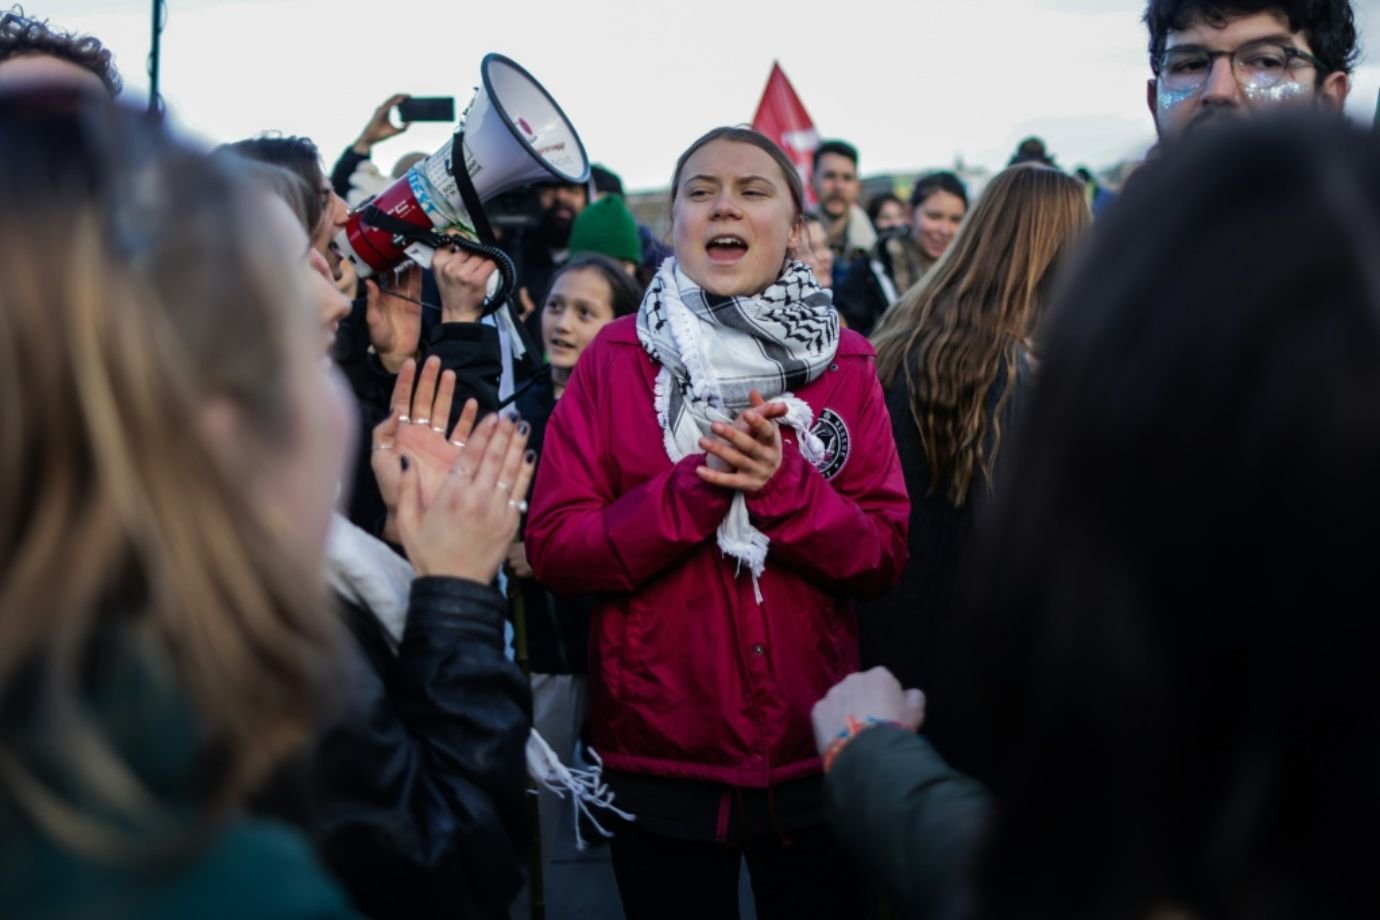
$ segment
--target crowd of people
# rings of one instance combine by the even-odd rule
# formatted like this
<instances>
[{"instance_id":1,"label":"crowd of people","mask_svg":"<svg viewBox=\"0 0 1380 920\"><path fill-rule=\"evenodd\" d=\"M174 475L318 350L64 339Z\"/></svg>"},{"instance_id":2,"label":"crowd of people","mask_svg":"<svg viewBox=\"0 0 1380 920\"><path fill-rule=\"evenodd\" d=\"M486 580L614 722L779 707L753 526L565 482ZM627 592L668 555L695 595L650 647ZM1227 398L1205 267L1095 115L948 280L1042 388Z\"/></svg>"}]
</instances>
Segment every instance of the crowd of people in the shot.
<instances>
[{"instance_id":1,"label":"crowd of people","mask_svg":"<svg viewBox=\"0 0 1380 920\"><path fill-rule=\"evenodd\" d=\"M1359 50L1350 0L1149 0L1147 101L1160 142L1115 199L1088 172L1065 173L1034 138L975 196L948 171L862 203L858 148L840 139L819 145L808 181L772 140L746 127L717 127L690 141L670 171L668 234L638 223L615 172L595 166L588 184L549 182L489 203L519 284L506 302L490 299L496 261L440 236L431 259L361 278L335 245L352 212L419 161L411 153L384 176L372 148L403 131L387 99L330 169L309 138L266 134L202 150L125 102L110 50L15 8L0 17L0 575L0 917L738 917L745 902L758 918L1296 918L1380 916L1372 872L1380 867L1380 689L1370 671L1380 406L1380 139L1341 117ZM549 886L557 840L601 853L615 902L591 912L599 862L577 863L574 884Z\"/></svg>"}]
</instances>

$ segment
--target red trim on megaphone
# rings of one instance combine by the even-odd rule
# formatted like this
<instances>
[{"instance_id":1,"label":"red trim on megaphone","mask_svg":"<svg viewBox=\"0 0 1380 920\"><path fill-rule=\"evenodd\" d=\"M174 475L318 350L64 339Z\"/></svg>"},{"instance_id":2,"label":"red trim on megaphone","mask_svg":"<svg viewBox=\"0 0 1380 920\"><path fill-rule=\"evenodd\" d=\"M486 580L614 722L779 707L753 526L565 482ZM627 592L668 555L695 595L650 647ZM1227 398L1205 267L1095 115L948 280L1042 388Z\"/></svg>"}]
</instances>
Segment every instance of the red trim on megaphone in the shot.
<instances>
[{"instance_id":1,"label":"red trim on megaphone","mask_svg":"<svg viewBox=\"0 0 1380 920\"><path fill-rule=\"evenodd\" d=\"M394 236L367 223L363 218L363 205L350 214L344 232L352 250L376 272L384 272L393 269L405 259L404 247L396 244ZM406 174L373 199L367 203L392 216L426 231L433 230L432 221L416 200Z\"/></svg>"}]
</instances>

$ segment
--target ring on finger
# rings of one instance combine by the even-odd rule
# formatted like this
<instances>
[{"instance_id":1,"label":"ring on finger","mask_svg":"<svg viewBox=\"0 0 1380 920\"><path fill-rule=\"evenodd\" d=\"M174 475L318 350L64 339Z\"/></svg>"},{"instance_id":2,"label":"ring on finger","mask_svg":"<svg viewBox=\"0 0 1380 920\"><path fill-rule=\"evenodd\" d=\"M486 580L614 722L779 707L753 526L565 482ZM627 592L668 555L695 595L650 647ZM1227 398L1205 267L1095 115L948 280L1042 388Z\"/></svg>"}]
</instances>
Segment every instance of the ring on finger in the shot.
<instances>
[{"instance_id":1,"label":"ring on finger","mask_svg":"<svg viewBox=\"0 0 1380 920\"><path fill-rule=\"evenodd\" d=\"M512 490L512 486L509 484L501 481L497 481L496 485L498 489L505 493L510 493Z\"/></svg>"},{"instance_id":2,"label":"ring on finger","mask_svg":"<svg viewBox=\"0 0 1380 920\"><path fill-rule=\"evenodd\" d=\"M463 476L466 478L472 478L473 472L467 467L458 463L456 466L452 467L451 472L452 475L458 474Z\"/></svg>"},{"instance_id":3,"label":"ring on finger","mask_svg":"<svg viewBox=\"0 0 1380 920\"><path fill-rule=\"evenodd\" d=\"M434 425L430 427L434 432L439 433L444 435L446 430L442 427L434 426Z\"/></svg>"},{"instance_id":4,"label":"ring on finger","mask_svg":"<svg viewBox=\"0 0 1380 920\"><path fill-rule=\"evenodd\" d=\"M527 514L529 507L527 500L522 500L508 499L508 506L511 507L516 508L520 514Z\"/></svg>"},{"instance_id":5,"label":"ring on finger","mask_svg":"<svg viewBox=\"0 0 1380 920\"><path fill-rule=\"evenodd\" d=\"M390 450L395 446L391 443L382 443L372 445L372 450L376 451L383 450Z\"/></svg>"},{"instance_id":6,"label":"ring on finger","mask_svg":"<svg viewBox=\"0 0 1380 920\"><path fill-rule=\"evenodd\" d=\"M399 413L399 421L402 423L409 423L411 420L408 415L403 413Z\"/></svg>"},{"instance_id":7,"label":"ring on finger","mask_svg":"<svg viewBox=\"0 0 1380 920\"><path fill-rule=\"evenodd\" d=\"M456 447L464 450L467 444L463 441L451 439L449 443Z\"/></svg>"},{"instance_id":8,"label":"ring on finger","mask_svg":"<svg viewBox=\"0 0 1380 920\"><path fill-rule=\"evenodd\" d=\"M423 425L430 426L430 418L416 418L412 420L413 424L419 425Z\"/></svg>"}]
</instances>

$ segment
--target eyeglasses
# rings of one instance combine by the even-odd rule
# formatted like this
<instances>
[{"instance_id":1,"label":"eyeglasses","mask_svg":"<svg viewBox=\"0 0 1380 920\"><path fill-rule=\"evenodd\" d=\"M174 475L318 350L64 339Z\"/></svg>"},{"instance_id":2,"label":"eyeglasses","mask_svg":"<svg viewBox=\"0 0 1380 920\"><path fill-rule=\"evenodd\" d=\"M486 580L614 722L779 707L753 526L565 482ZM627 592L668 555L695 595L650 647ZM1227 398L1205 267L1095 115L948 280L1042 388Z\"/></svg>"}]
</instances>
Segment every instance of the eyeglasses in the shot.
<instances>
[{"instance_id":1,"label":"eyeglasses","mask_svg":"<svg viewBox=\"0 0 1380 920\"><path fill-rule=\"evenodd\" d=\"M1195 91L1205 85L1218 57L1231 58L1233 75L1242 89L1268 89L1293 76L1295 71L1311 68L1321 70L1325 67L1318 58L1289 45L1276 41L1255 41L1231 51L1213 51L1195 46L1185 46L1168 49L1159 57L1155 71L1160 83L1171 92Z\"/></svg>"}]
</instances>

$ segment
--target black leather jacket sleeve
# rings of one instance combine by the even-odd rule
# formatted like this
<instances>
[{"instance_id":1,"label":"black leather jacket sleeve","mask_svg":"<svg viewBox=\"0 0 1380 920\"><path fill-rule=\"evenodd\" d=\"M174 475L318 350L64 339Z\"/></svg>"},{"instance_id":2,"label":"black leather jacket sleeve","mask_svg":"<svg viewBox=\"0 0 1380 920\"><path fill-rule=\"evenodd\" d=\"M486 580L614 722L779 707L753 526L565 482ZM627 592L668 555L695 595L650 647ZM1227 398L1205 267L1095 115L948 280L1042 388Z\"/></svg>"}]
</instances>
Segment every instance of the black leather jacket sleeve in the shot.
<instances>
[{"instance_id":1,"label":"black leather jacket sleeve","mask_svg":"<svg viewBox=\"0 0 1380 920\"><path fill-rule=\"evenodd\" d=\"M494 588L456 579L419 577L413 584L407 626L395 657L383 628L367 613L346 618L366 657L349 685L350 704L318 746L314 781L317 806L313 824L319 850L361 910L375 917L500 917L522 884L526 842L526 744L531 724L530 689L522 674L503 654L504 599Z\"/></svg>"}]
</instances>

